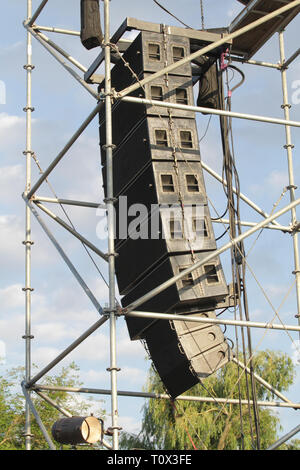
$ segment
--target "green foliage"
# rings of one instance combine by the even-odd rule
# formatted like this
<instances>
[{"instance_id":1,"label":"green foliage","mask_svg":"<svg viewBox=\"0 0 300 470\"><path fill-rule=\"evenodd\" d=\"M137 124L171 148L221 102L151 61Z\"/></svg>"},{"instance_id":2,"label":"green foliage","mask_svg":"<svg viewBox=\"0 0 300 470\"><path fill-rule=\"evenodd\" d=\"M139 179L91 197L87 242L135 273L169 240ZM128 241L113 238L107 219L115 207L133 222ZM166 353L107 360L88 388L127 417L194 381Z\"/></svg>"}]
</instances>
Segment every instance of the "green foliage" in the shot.
<instances>
[{"instance_id":1,"label":"green foliage","mask_svg":"<svg viewBox=\"0 0 300 470\"><path fill-rule=\"evenodd\" d=\"M132 448L178 450L192 449L196 448L200 450L224 450L253 449L256 445L256 439L253 409L252 405L221 404L216 402L178 401L150 399L143 407L143 421L141 433L137 436L130 435L123 433L121 437L121 448L126 449ZM247 400L248 394L252 399L250 379L236 364L232 362L188 391L186 395L198 397L204 396L211 397L239 399ZM278 390L283 392L293 383L294 371L291 359L286 354L268 351L257 353L253 361L255 371ZM277 431L280 427L279 417L269 408L263 408L259 407L260 448L265 449L277 439ZM165 393L161 382L156 372L150 371L146 388L147 392ZM272 393L256 381L256 396L258 400L264 400L273 399ZM294 441L293 445L298 447L298 443Z\"/></svg>"},{"instance_id":2,"label":"green foliage","mask_svg":"<svg viewBox=\"0 0 300 470\"><path fill-rule=\"evenodd\" d=\"M23 379L24 372L23 368L15 368L0 377L0 450L23 450L25 446L24 432L25 426L25 412L24 414L25 401L20 385ZM91 404L87 401L80 400L75 396L63 391L48 391L44 393L60 407L67 410L74 415L81 416L86 416L90 414ZM63 387L80 387L79 374L79 370L76 364L72 363L67 367L63 367L58 375L45 377L43 381L43 385ZM32 391L31 398L38 413L50 436L51 436L51 428L55 421L63 416L60 412L47 402ZM42 433L33 416L31 420L32 446L32 450L46 450L48 446ZM101 408L99 403L99 410L97 410L96 416L103 417L105 413ZM91 449L91 446L78 446L79 450ZM67 449L71 446L64 446L63 448Z\"/></svg>"}]
</instances>

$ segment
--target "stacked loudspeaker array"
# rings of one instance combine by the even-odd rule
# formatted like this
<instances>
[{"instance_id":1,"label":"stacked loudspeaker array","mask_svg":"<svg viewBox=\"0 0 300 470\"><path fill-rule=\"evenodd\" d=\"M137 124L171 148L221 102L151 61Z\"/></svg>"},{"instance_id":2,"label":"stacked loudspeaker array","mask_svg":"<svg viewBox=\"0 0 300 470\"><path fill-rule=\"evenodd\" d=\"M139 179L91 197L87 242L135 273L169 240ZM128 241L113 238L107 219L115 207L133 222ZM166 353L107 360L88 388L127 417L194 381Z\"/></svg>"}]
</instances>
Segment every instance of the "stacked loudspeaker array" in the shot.
<instances>
[{"instance_id":1,"label":"stacked loudspeaker array","mask_svg":"<svg viewBox=\"0 0 300 470\"><path fill-rule=\"evenodd\" d=\"M192 65L187 63L169 74L152 81L131 95L152 100L153 105L134 104L118 100L113 106L113 180L116 203L116 277L124 308L145 294L216 250L216 243L207 198L201 163L195 115L189 111L156 106L157 101L194 105ZM215 324L180 321L172 322L164 320L156 321L150 318L127 317L126 321L131 339L141 339L145 341L152 360L169 394L176 397L230 361L230 349L219 326ZM228 306L229 293L220 260L217 256L139 307L140 311L175 313L216 318L216 309ZM190 53L190 42L188 38L160 33L152 33L142 31L112 69L112 87L119 91L137 80L141 80ZM216 58L208 58L201 63L203 75L200 85L199 101L205 99L207 106L214 106L218 90ZM104 189L106 194L105 127L105 114L100 112L100 134ZM105 87L101 83L100 91Z\"/></svg>"}]
</instances>

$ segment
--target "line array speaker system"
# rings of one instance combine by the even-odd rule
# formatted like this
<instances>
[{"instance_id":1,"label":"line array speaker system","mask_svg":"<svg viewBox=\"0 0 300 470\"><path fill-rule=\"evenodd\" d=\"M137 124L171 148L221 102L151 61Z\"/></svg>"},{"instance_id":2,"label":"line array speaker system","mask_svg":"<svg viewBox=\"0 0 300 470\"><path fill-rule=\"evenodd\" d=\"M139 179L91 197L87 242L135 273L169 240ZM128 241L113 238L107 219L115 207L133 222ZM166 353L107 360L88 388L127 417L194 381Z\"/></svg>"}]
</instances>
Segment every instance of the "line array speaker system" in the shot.
<instances>
[{"instance_id":1,"label":"line array speaker system","mask_svg":"<svg viewBox=\"0 0 300 470\"><path fill-rule=\"evenodd\" d=\"M216 256L206 263L205 259L217 249L203 175L195 115L188 111L155 106L155 101L162 101L194 105L194 82L191 64L189 63L135 91L132 95L144 97L153 101L152 105L126 103L119 101L114 104L112 113L113 129L113 192L116 199L116 276L124 308L151 290L199 261L203 261L202 266L139 307L139 311L196 314L206 315L209 319L215 317L215 309L226 304L229 294L220 258ZM210 324L196 326L191 322L154 321L150 318L125 317L130 338L145 340L153 362L168 392L175 397L228 362L229 358L229 348L219 326ZM112 87L118 91L139 80L190 54L189 38L142 31L112 69ZM100 124L101 156L104 192L106 196L106 179L105 126ZM218 78L214 82L211 70L205 63L200 90L204 94L204 79L209 80L214 94ZM105 113L101 112L99 118L101 124L105 123Z\"/></svg>"}]
</instances>

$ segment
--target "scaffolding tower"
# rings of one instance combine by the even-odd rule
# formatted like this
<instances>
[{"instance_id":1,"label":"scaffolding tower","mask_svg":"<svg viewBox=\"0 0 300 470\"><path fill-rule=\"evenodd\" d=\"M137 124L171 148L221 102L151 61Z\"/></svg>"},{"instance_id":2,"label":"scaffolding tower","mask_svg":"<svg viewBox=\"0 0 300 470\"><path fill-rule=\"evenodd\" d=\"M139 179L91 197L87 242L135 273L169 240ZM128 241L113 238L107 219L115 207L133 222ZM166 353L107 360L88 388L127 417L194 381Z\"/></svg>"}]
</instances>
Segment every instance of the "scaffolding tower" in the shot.
<instances>
[{"instance_id":1,"label":"scaffolding tower","mask_svg":"<svg viewBox=\"0 0 300 470\"><path fill-rule=\"evenodd\" d=\"M300 268L298 238L300 227L296 212L300 199L296 199L296 185L293 168L293 147L291 129L300 127L300 122L291 120L287 81L287 68L300 54L300 48L287 60L285 56L283 21L273 21L297 14L300 8L300 0L288 2L277 2L276 10L262 13L259 19L243 24L243 16L226 35L219 35L208 44L184 58L117 93L111 86L111 52L116 44L119 50L125 50L129 41L121 37L127 30L153 30L161 26L128 17L112 37L110 30L110 0L104 0L104 39L101 52L95 61L87 69L53 41L46 36L46 32L79 36L80 32L48 26L39 26L36 21L49 0L43 0L34 13L32 7L32 0L27 0L27 17L24 23L27 33L27 62L25 66L27 77L26 129L26 183L23 198L26 206L25 249L26 276L25 281L25 380L21 383L26 402L26 422L25 435L26 449L31 450L31 414L33 414L51 450L57 449L39 416L31 398L32 393L37 393L67 416L71 415L51 401L42 391L53 389L59 390L59 387L49 387L39 384L39 380L87 338L105 323L109 321L110 333L110 366L111 390L85 388L84 392L111 395L111 420L112 446L104 440L103 445L110 449L119 450L118 396L169 399L169 395L122 391L117 389L117 376L118 372L116 348L117 337L116 322L118 316L130 316L177 321L187 320L197 323L206 323L241 327L300 332ZM124 309L118 308L116 301L114 232L115 234L113 182L112 99L126 102L153 105L153 101L142 98L129 96L133 91L155 79L248 33L252 33L258 28L272 23L279 36L280 52L280 61L276 64L251 59L247 53L232 55L231 60L281 71L284 118L278 118L164 102L155 101L155 106L179 109L196 113L204 113L282 126L286 129L286 148L289 180L290 203L280 210L269 215L248 197L241 193L240 197L246 204L263 218L260 223L240 222L248 229L240 235L221 246L209 256L160 285ZM228 320L219 317L215 319L139 311L138 307L214 257L221 254L262 229L282 231L290 234L293 242L295 287L296 291L298 324L279 324L272 321L267 323L250 321ZM98 320L36 375L32 376L31 343L32 339L31 298L32 293L31 276L31 253L32 249L31 226L31 217L34 216L100 315ZM106 254L52 212L44 203L64 204L83 207L98 208L100 203L42 197L37 193L51 173L92 121L105 106L106 121L107 195L104 206L107 212L108 245ZM32 61L32 36L95 98L97 103L88 116L36 182L32 183L31 166L34 153L32 146L32 75L34 68ZM109 303L107 308L102 307L44 221L41 212L54 220L107 263L109 282ZM300 403L294 403L255 373L255 379L278 397L280 401L258 402L258 406L270 406L300 409ZM202 402L214 401L223 404L236 404L239 400L219 398L180 396L178 400L198 400ZM96 71L104 60L105 66L105 91L100 94L94 90L93 85L101 82L103 77L96 76ZM223 185L223 178L202 161L203 169ZM280 225L276 219L287 213L291 214L291 223L287 226ZM300 430L298 426L271 447L276 448ZM254 2L244 2L247 13ZM199 35L202 31L191 30L189 34ZM66 392L82 391L77 389L65 388ZM244 371L249 372L247 364L242 364ZM168 27L174 33L180 28Z\"/></svg>"}]
</instances>

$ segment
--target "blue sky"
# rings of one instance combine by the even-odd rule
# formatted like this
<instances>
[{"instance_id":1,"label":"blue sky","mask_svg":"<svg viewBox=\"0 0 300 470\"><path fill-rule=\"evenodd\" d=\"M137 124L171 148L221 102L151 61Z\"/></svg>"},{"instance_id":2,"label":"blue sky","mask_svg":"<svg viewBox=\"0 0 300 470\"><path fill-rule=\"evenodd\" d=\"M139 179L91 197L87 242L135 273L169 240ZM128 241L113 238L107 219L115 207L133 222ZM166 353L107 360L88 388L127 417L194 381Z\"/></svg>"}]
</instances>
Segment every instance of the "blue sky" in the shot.
<instances>
[{"instance_id":1,"label":"blue sky","mask_svg":"<svg viewBox=\"0 0 300 470\"><path fill-rule=\"evenodd\" d=\"M11 0L5 3L0 35L0 79L5 88L5 103L0 104L0 258L1 262L0 285L0 339L5 358L4 369L24 364L24 294L22 290L24 283L24 205L21 195L24 189L25 175L25 114L22 110L26 103L26 73L22 66L26 63L26 33L22 25L26 15L26 0ZM35 290L32 297L32 328L35 338L32 344L33 361L40 369L99 318L97 313L35 221L33 221L32 284ZM36 68L33 74L33 128L32 145L42 168L46 168L95 105L95 101L33 38L33 62ZM241 191L270 213L288 182L286 160L284 127L234 119L233 124L236 160L241 182ZM276 308L282 303L293 281L293 257L291 236L280 232L266 230L257 240L247 260L261 286L248 271L248 284L251 319L263 322L272 320L274 313L260 286ZM95 120L68 153L48 180L60 197L102 202L102 188L97 121ZM233 95L233 111L283 118L280 72L250 65L240 65L246 76L246 82ZM108 327L104 326L86 341L62 363L67 364L73 359L80 367L82 380L87 387L109 388L109 352ZM124 322L122 318L118 322L118 366L122 369L118 377L118 388L122 390L142 390L149 366L143 347L137 342L130 342ZM108 301L107 288L79 243L50 220L49 225L103 307ZM140 1L111 0L111 31L114 32L127 16L178 26L178 22L158 8L152 0ZM79 30L79 2L51 0L37 21L40 25ZM204 0L205 12L205 26L209 28L227 26L243 7L237 0ZM295 352L291 338L296 342L297 334L253 330L253 348L283 350L292 356ZM94 210L67 207L67 211L77 229L105 251L105 243L97 239L96 232L99 216ZM218 120L216 116L212 121L205 139L201 143L202 160L220 173L222 164ZM200 4L198 0L175 1L164 0L163 4L189 25L196 28L201 28ZM140 411L143 401L139 399L119 398L120 425L130 431L138 431L140 424ZM97 55L98 50L86 51L77 37L47 34L84 65L88 67ZM296 98L295 87L300 79L300 58L288 69L288 84L290 99L294 101L291 111L291 119L300 120L300 104ZM206 175L208 196L219 213L223 212L225 204L223 191L219 183ZM256 54L255 58L276 63L279 59L278 39L276 35ZM287 58L298 48L299 17L285 31ZM282 321L289 324L295 323L296 306L295 295L293 290L279 312ZM300 166L297 156L300 142L299 129L293 129L295 180L298 184ZM289 430L298 423L295 411L281 411L283 428ZM242 220L261 221L261 217L242 203ZM197 119L199 138L204 134L209 118L200 115ZM297 376L293 387L288 395L291 400L298 401L299 369L297 364ZM222 259L227 278L230 279L228 258L227 254ZM277 207L282 207L290 201L286 192ZM107 279L106 265L97 258L97 263ZM52 195L45 184L39 191L39 195ZM33 162L33 182L40 175ZM256 240L255 236L245 242L248 250ZM279 222L289 225L289 216L284 216ZM223 232L223 226L215 226L216 235ZM108 412L110 412L109 400L104 397ZM235 337L229 328L226 333L228 337ZM40 3L33 1L33 10ZM58 208L57 215L64 216ZM220 243L227 241L225 236Z\"/></svg>"}]
</instances>

